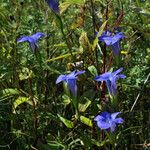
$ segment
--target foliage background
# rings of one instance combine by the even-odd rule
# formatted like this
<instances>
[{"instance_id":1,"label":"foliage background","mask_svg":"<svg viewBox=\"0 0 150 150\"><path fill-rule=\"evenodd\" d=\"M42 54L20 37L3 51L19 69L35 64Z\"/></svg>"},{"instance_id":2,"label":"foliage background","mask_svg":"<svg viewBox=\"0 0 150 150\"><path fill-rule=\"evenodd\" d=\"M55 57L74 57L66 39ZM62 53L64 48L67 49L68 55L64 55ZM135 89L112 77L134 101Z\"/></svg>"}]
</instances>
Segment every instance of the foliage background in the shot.
<instances>
[{"instance_id":1,"label":"foliage background","mask_svg":"<svg viewBox=\"0 0 150 150\"><path fill-rule=\"evenodd\" d=\"M60 74L64 74L75 69L73 62L78 62L83 61L83 64L77 68L86 70L86 74L81 76L78 83L78 100L81 104L80 114L91 121L98 112L102 111L102 106L99 101L100 94L96 89L96 85L93 79L97 73L101 74L103 61L101 51L103 47L100 42L100 48L92 51L89 43L92 44L95 38L95 24L99 28L105 20L106 6L106 0L101 1L97 0L94 1L90 0L82 1L78 0L70 1L60 1L61 15L63 26L60 23L60 21L54 13L49 8L46 2L42 0L35 1L33 0L0 0L0 24L1 28L0 33L0 129L0 149L13 149L17 150L32 149L46 150L59 149L86 149L84 150L108 148L107 142L102 142L98 137L93 135L93 127L86 121L75 119L73 107L70 105L71 98L64 93L63 84L55 85L55 81ZM144 145L150 143L150 102L149 93L150 87L149 80L144 86L144 82L149 74L150 50L149 46L150 32L150 21L149 2L145 0L127 0L122 2L125 14L119 26L126 37L121 44L121 53L119 59L111 62L111 51L108 49L106 64L107 70L117 69L122 66L125 74L127 78L118 84L118 106L116 110L123 112L122 115L125 121L122 130L118 131L118 136L117 143L118 149L138 149L142 148L147 149L149 145ZM31 35L37 31L41 31L47 35L45 38L39 41L39 48L36 56L31 52L27 43L17 44L16 40L22 35ZM112 29L114 24L121 12L121 1L115 0L109 3L109 13L108 28ZM139 92L140 96L132 112L130 110ZM100 130L96 128L96 133L100 135ZM65 39L61 29L62 26L65 34ZM92 10L91 1L93 2L94 11ZM73 58L70 54L71 50L73 53Z\"/></svg>"}]
</instances>

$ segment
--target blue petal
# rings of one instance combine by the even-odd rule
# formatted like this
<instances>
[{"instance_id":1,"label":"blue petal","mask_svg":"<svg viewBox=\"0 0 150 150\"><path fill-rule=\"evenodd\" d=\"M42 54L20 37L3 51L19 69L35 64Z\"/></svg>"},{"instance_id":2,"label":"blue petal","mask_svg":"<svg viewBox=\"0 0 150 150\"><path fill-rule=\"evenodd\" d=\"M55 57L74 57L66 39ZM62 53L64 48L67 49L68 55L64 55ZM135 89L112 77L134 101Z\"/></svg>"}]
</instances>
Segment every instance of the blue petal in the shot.
<instances>
[{"instance_id":1,"label":"blue petal","mask_svg":"<svg viewBox=\"0 0 150 150\"><path fill-rule=\"evenodd\" d=\"M105 35L110 36L111 36L112 33L109 31L104 31L105 33Z\"/></svg>"},{"instance_id":2,"label":"blue petal","mask_svg":"<svg viewBox=\"0 0 150 150\"><path fill-rule=\"evenodd\" d=\"M113 121L117 124L122 124L124 121L121 117L119 118L117 118Z\"/></svg>"},{"instance_id":3,"label":"blue petal","mask_svg":"<svg viewBox=\"0 0 150 150\"><path fill-rule=\"evenodd\" d=\"M110 72L107 72L103 74L96 77L95 78L94 80L99 81L105 81L109 80L109 78L111 74Z\"/></svg>"},{"instance_id":4,"label":"blue petal","mask_svg":"<svg viewBox=\"0 0 150 150\"><path fill-rule=\"evenodd\" d=\"M106 112L102 112L100 115L104 118L107 119L111 118L111 117L110 113L105 111Z\"/></svg>"},{"instance_id":5,"label":"blue petal","mask_svg":"<svg viewBox=\"0 0 150 150\"><path fill-rule=\"evenodd\" d=\"M107 80L106 82L107 88L109 93L112 94L111 83L111 81Z\"/></svg>"},{"instance_id":6,"label":"blue petal","mask_svg":"<svg viewBox=\"0 0 150 150\"><path fill-rule=\"evenodd\" d=\"M120 115L120 112L114 112L116 113L112 113L111 116L112 120L114 120L116 118L119 113Z\"/></svg>"},{"instance_id":7,"label":"blue petal","mask_svg":"<svg viewBox=\"0 0 150 150\"><path fill-rule=\"evenodd\" d=\"M67 83L69 88L74 96L78 95L77 94L77 90L76 79L67 79Z\"/></svg>"},{"instance_id":8,"label":"blue petal","mask_svg":"<svg viewBox=\"0 0 150 150\"><path fill-rule=\"evenodd\" d=\"M37 45L33 42L29 42L30 47L33 53L34 53L36 48L37 48Z\"/></svg>"},{"instance_id":9,"label":"blue petal","mask_svg":"<svg viewBox=\"0 0 150 150\"><path fill-rule=\"evenodd\" d=\"M113 120L110 124L111 131L114 132L116 127L116 124Z\"/></svg>"},{"instance_id":10,"label":"blue petal","mask_svg":"<svg viewBox=\"0 0 150 150\"><path fill-rule=\"evenodd\" d=\"M65 80L66 80L66 75L61 75L57 78L56 83L57 84Z\"/></svg>"},{"instance_id":11,"label":"blue petal","mask_svg":"<svg viewBox=\"0 0 150 150\"><path fill-rule=\"evenodd\" d=\"M106 118L102 117L104 116L98 115L97 115L94 119L94 121L99 121Z\"/></svg>"},{"instance_id":12,"label":"blue petal","mask_svg":"<svg viewBox=\"0 0 150 150\"><path fill-rule=\"evenodd\" d=\"M122 74L117 75L117 78L124 78L122 79L126 78L126 76Z\"/></svg>"},{"instance_id":13,"label":"blue petal","mask_svg":"<svg viewBox=\"0 0 150 150\"><path fill-rule=\"evenodd\" d=\"M113 71L113 76L117 75L119 73L123 70L123 68L119 68L119 69L114 72Z\"/></svg>"},{"instance_id":14,"label":"blue petal","mask_svg":"<svg viewBox=\"0 0 150 150\"><path fill-rule=\"evenodd\" d=\"M85 71L81 71L83 70L77 72L76 71L75 76L85 73Z\"/></svg>"},{"instance_id":15,"label":"blue petal","mask_svg":"<svg viewBox=\"0 0 150 150\"><path fill-rule=\"evenodd\" d=\"M42 37L46 35L45 34L41 32L38 32L36 33L31 36L30 37L34 39L36 41Z\"/></svg>"},{"instance_id":16,"label":"blue petal","mask_svg":"<svg viewBox=\"0 0 150 150\"><path fill-rule=\"evenodd\" d=\"M98 121L97 124L98 127L103 130L104 129L109 129L110 128L110 124L107 122L102 121Z\"/></svg>"},{"instance_id":17,"label":"blue petal","mask_svg":"<svg viewBox=\"0 0 150 150\"><path fill-rule=\"evenodd\" d=\"M121 39L125 37L122 32L121 32L117 33L117 34L113 36L112 43L113 44L120 41Z\"/></svg>"},{"instance_id":18,"label":"blue petal","mask_svg":"<svg viewBox=\"0 0 150 150\"><path fill-rule=\"evenodd\" d=\"M114 42L116 43L112 44L112 47L111 45L114 55L119 55L120 49L120 43L118 42Z\"/></svg>"},{"instance_id":19,"label":"blue petal","mask_svg":"<svg viewBox=\"0 0 150 150\"><path fill-rule=\"evenodd\" d=\"M46 0L51 10L58 14L59 14L59 5L58 0Z\"/></svg>"},{"instance_id":20,"label":"blue petal","mask_svg":"<svg viewBox=\"0 0 150 150\"><path fill-rule=\"evenodd\" d=\"M116 95L117 91L117 88L113 86L111 86L111 93L109 94L114 95Z\"/></svg>"},{"instance_id":21,"label":"blue petal","mask_svg":"<svg viewBox=\"0 0 150 150\"><path fill-rule=\"evenodd\" d=\"M24 36L20 37L17 41L18 43L21 42L28 42L30 37L28 36Z\"/></svg>"},{"instance_id":22,"label":"blue petal","mask_svg":"<svg viewBox=\"0 0 150 150\"><path fill-rule=\"evenodd\" d=\"M116 77L113 77L111 80L111 94L116 95L117 88L116 81Z\"/></svg>"},{"instance_id":23,"label":"blue petal","mask_svg":"<svg viewBox=\"0 0 150 150\"><path fill-rule=\"evenodd\" d=\"M107 45L107 46L112 45L112 37L104 36L98 39L103 42Z\"/></svg>"},{"instance_id":24,"label":"blue petal","mask_svg":"<svg viewBox=\"0 0 150 150\"><path fill-rule=\"evenodd\" d=\"M111 32L109 31L105 31L101 34L102 35L97 38L100 40L102 40L103 37L110 37L111 36ZM98 36L98 33L97 34Z\"/></svg>"},{"instance_id":25,"label":"blue petal","mask_svg":"<svg viewBox=\"0 0 150 150\"><path fill-rule=\"evenodd\" d=\"M75 71L72 72L65 77L68 79L76 79L75 73L77 72Z\"/></svg>"},{"instance_id":26,"label":"blue petal","mask_svg":"<svg viewBox=\"0 0 150 150\"><path fill-rule=\"evenodd\" d=\"M125 38L124 34L121 32L117 33L116 34L114 37L118 39L120 39Z\"/></svg>"}]
</instances>

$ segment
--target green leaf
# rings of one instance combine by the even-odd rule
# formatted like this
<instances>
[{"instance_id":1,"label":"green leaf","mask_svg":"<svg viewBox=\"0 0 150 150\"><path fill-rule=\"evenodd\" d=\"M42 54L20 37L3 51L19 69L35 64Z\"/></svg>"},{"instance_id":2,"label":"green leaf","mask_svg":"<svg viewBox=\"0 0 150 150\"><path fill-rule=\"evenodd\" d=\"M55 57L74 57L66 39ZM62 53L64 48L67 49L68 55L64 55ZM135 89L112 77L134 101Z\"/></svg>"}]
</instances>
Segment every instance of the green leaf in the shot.
<instances>
[{"instance_id":1,"label":"green leaf","mask_svg":"<svg viewBox=\"0 0 150 150\"><path fill-rule=\"evenodd\" d=\"M67 128L73 128L74 126L73 122L67 119L62 117L58 114L57 114L60 120L64 123Z\"/></svg>"},{"instance_id":2,"label":"green leaf","mask_svg":"<svg viewBox=\"0 0 150 150\"><path fill-rule=\"evenodd\" d=\"M102 34L107 23L107 19L102 25L100 28L98 33L94 41L92 47L93 52L94 51L98 42L98 37L102 35L100 34Z\"/></svg>"},{"instance_id":3,"label":"green leaf","mask_svg":"<svg viewBox=\"0 0 150 150\"><path fill-rule=\"evenodd\" d=\"M85 112L88 107L90 106L91 102L90 100L86 98L87 99L86 103L83 104L79 103L79 111L81 112Z\"/></svg>"},{"instance_id":4,"label":"green leaf","mask_svg":"<svg viewBox=\"0 0 150 150\"><path fill-rule=\"evenodd\" d=\"M25 102L28 102L29 100L29 98L27 97L22 97L20 96L14 101L13 106L13 113L15 113L15 109L21 104Z\"/></svg>"},{"instance_id":5,"label":"green leaf","mask_svg":"<svg viewBox=\"0 0 150 150\"><path fill-rule=\"evenodd\" d=\"M98 75L97 68L96 70L95 66L91 65L93 66L89 66L88 69L93 76L97 76Z\"/></svg>"},{"instance_id":6,"label":"green leaf","mask_svg":"<svg viewBox=\"0 0 150 150\"><path fill-rule=\"evenodd\" d=\"M80 47L82 47L85 52L92 50L91 49L91 45L87 36L87 33L84 31L83 30L79 38Z\"/></svg>"},{"instance_id":7,"label":"green leaf","mask_svg":"<svg viewBox=\"0 0 150 150\"><path fill-rule=\"evenodd\" d=\"M66 2L73 4L83 5L85 2L85 0L66 0Z\"/></svg>"},{"instance_id":8,"label":"green leaf","mask_svg":"<svg viewBox=\"0 0 150 150\"><path fill-rule=\"evenodd\" d=\"M67 10L69 6L74 4L79 5L83 5L85 2L85 0L67 0L59 5L60 7L60 12L61 14Z\"/></svg>"},{"instance_id":9,"label":"green leaf","mask_svg":"<svg viewBox=\"0 0 150 150\"><path fill-rule=\"evenodd\" d=\"M50 62L61 59L68 57L72 56L71 55L70 53L66 54L50 59L46 61L49 62ZM73 55L80 54L80 52L73 52Z\"/></svg>"},{"instance_id":10,"label":"green leaf","mask_svg":"<svg viewBox=\"0 0 150 150\"><path fill-rule=\"evenodd\" d=\"M64 105L66 105L70 104L71 100L70 97L65 94L65 95L62 96L63 101Z\"/></svg>"},{"instance_id":11,"label":"green leaf","mask_svg":"<svg viewBox=\"0 0 150 150\"><path fill-rule=\"evenodd\" d=\"M92 127L93 126L92 121L92 120L86 117L82 116L80 116L80 121L84 124L90 127Z\"/></svg>"},{"instance_id":12,"label":"green leaf","mask_svg":"<svg viewBox=\"0 0 150 150\"><path fill-rule=\"evenodd\" d=\"M27 68L25 67L24 67L19 75L19 79L21 80L25 80L31 77L33 72Z\"/></svg>"},{"instance_id":13,"label":"green leaf","mask_svg":"<svg viewBox=\"0 0 150 150\"><path fill-rule=\"evenodd\" d=\"M20 94L20 91L16 89L13 89L10 88L2 90L2 95L5 96L16 95Z\"/></svg>"}]
</instances>

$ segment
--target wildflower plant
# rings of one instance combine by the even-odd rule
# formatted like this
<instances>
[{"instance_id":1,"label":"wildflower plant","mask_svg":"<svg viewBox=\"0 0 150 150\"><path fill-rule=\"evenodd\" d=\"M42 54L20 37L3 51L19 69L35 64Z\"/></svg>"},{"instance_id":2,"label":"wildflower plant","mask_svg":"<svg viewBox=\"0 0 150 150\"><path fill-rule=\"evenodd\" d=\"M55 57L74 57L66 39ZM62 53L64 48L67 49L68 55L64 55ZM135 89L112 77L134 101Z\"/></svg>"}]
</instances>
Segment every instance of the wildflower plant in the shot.
<instances>
[{"instance_id":1,"label":"wildflower plant","mask_svg":"<svg viewBox=\"0 0 150 150\"><path fill-rule=\"evenodd\" d=\"M1 110L0 120L1 120L0 128L4 125L2 129L0 141L1 141L0 147L12 149L40 149L44 148L51 149L116 149L132 148L130 144L134 145L138 142L148 141L149 139L140 138L137 140L130 139L129 131L133 130L132 135L139 136L142 130L143 134L149 133L147 128L141 130L142 121L147 119L145 113L143 116L143 111L137 111L133 115L129 115L127 119L119 116L121 115L119 111L124 112L123 116L129 112L132 101L139 88L141 96L137 95L142 99L142 92L147 88L146 81L141 89L140 86L144 76L142 66L145 62L146 56L144 49L145 46L143 41L147 41L147 24L142 23L145 19L143 14L139 14L139 22L141 22L139 26L132 20L124 20L125 25L121 23L122 19L134 18L138 18L138 14L135 16L131 16L127 6L123 5L134 5L134 2L118 1L100 1L66 0L22 1L14 1L5 2L3 0L1 6L4 11L0 14L2 27L1 38L2 43L1 46L1 94L0 98ZM33 54L23 49L21 52L16 46L16 37L22 33L29 33L38 29L45 33L38 32L30 36L21 36L17 41L19 43L24 42L28 43ZM119 92L118 87L118 79L125 79L126 77L122 72L124 67L127 73L131 75L125 82L130 84L123 84L122 88L127 94ZM124 47L127 51L136 50L131 53L120 54L121 46L121 42L125 35L129 36L126 46L124 42ZM38 47L38 40L52 33L53 37L49 39L48 36L42 46L41 51L37 51ZM134 129L134 123L137 121L124 123L131 116L137 119L139 128ZM115 31L120 25L126 32ZM132 85L134 78L138 77L136 86ZM138 107L137 98L131 110L132 112L135 105ZM60 74L66 67L69 72ZM83 78L77 79L86 72L83 70L88 70ZM119 68L112 71L106 71L110 68ZM138 45L141 42L142 42L141 52ZM63 83L64 90L60 89L63 86L56 86ZM125 124L124 128L130 126L128 130L121 128ZM131 63L129 67L125 67L125 64ZM111 54L106 48L112 49ZM137 112L141 118L139 122ZM99 32L96 37L95 32ZM116 57L112 57L113 52ZM131 141L136 141L136 143L131 143ZM142 2L139 2L140 8ZM21 106L23 103L28 104ZM135 91L134 95L131 91ZM148 97L144 96L144 100ZM123 68L118 67L123 65ZM143 101L140 105L142 107ZM128 14L123 12L129 12ZM133 66L137 66L137 69Z\"/></svg>"},{"instance_id":2,"label":"wildflower plant","mask_svg":"<svg viewBox=\"0 0 150 150\"><path fill-rule=\"evenodd\" d=\"M86 72L84 71L75 71L77 70L74 71L69 74L65 75L61 75L57 78L56 83L57 84L63 81L67 84L68 88L71 92L73 96L72 98L72 102L75 108L75 115L77 119L78 117L78 108L77 93L77 86L76 84L77 76L82 74Z\"/></svg>"}]
</instances>

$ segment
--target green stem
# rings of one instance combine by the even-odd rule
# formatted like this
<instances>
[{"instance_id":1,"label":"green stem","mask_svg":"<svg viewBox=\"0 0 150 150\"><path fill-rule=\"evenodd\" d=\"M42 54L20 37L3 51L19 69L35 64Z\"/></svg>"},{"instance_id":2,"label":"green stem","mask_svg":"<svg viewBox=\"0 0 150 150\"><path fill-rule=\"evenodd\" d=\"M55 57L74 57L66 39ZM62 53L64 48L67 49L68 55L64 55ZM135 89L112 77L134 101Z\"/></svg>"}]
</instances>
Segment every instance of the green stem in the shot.
<instances>
[{"instance_id":1,"label":"green stem","mask_svg":"<svg viewBox=\"0 0 150 150\"><path fill-rule=\"evenodd\" d=\"M79 117L78 102L77 97L78 96L73 96L72 100L75 110L75 114L77 120Z\"/></svg>"}]
</instances>

